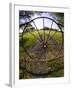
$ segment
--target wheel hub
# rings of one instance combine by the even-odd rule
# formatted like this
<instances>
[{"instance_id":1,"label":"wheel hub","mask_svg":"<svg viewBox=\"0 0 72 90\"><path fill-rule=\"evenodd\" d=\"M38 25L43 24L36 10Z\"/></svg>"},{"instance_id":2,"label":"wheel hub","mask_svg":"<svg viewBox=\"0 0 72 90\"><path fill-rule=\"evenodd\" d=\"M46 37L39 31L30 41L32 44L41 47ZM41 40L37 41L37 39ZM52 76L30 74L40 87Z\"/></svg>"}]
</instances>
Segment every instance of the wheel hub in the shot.
<instances>
[{"instance_id":1,"label":"wheel hub","mask_svg":"<svg viewBox=\"0 0 72 90\"><path fill-rule=\"evenodd\" d=\"M47 43L43 43L43 47L44 49L47 48Z\"/></svg>"}]
</instances>

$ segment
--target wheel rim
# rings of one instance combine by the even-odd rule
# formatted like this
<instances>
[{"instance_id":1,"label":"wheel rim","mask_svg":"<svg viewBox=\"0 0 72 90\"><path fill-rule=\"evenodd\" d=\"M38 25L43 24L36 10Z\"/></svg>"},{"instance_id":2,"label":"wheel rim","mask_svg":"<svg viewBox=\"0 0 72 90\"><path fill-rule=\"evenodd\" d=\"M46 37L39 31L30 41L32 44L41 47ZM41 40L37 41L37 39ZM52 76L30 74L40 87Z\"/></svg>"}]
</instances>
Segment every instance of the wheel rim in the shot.
<instances>
[{"instance_id":1,"label":"wheel rim","mask_svg":"<svg viewBox=\"0 0 72 90\"><path fill-rule=\"evenodd\" d=\"M28 64L26 63L34 62L34 64L37 64L37 60L40 65L42 62L46 62L50 60L53 60L62 56L59 56L61 51L63 50L63 32L61 28L61 25L63 28L63 25L56 23L57 22L52 19L47 17L39 17L37 18L36 18L22 25L25 25L22 35L22 46L24 50L24 51L28 57L29 58L25 57L24 56L26 65ZM43 19L43 29L44 27L44 19L47 19L52 21L52 23L54 23L57 25L60 30L62 40L60 40L62 41L58 43L56 39L53 37L59 32L55 31L54 32L51 36L51 34L52 30L51 32L52 26L53 24L51 26L50 31L49 29L48 34L46 38L46 32L44 29L42 33L44 34L41 34L39 29L37 27L35 23L35 20L40 19L40 18ZM26 27L31 23L33 23L35 27L38 34L39 38L34 34L33 33L28 31L28 33L29 33L37 40L36 44L32 47L31 47L29 51L29 48L25 48L24 45L24 39L23 41L24 37L24 33L25 34L24 30L26 30ZM30 67L30 69L26 68L26 69L29 73L36 74L37 75L42 74L42 75L47 73L49 72L34 72L34 70L32 71ZM50 55L48 55L53 53L55 53L53 56L53 57ZM35 55L30 55L33 54Z\"/></svg>"}]
</instances>

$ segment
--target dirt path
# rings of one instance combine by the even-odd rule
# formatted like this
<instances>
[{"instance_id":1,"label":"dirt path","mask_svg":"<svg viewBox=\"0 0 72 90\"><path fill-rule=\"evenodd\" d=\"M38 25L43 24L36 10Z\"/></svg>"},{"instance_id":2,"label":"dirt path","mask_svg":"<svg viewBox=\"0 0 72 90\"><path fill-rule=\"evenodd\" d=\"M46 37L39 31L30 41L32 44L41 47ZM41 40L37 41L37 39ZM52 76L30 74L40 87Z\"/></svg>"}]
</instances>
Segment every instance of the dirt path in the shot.
<instances>
[{"instance_id":1,"label":"dirt path","mask_svg":"<svg viewBox=\"0 0 72 90\"><path fill-rule=\"evenodd\" d=\"M43 48L43 46L41 42L37 41L37 42L31 49L30 47L30 51L28 51L34 54L34 58L38 60L49 60L53 58L55 58L61 54L60 51L60 49L61 45L60 48L58 42L54 39L50 37L51 39L49 41L51 44L52 45L48 45L48 43L46 48ZM62 51L61 50L61 52L62 52Z\"/></svg>"},{"instance_id":2,"label":"dirt path","mask_svg":"<svg viewBox=\"0 0 72 90\"><path fill-rule=\"evenodd\" d=\"M62 61L62 63L59 62L60 57L59 60L58 58L57 60L54 65L53 63L53 67L52 66L51 68L52 64L50 65L48 64L48 60L49 61L60 56L61 57L62 56L64 55L63 50L63 49L60 51L59 52L61 45L59 47L59 43L62 43L60 42L58 43L55 39L50 37L51 39L47 41L49 42L45 45L47 45L45 49L43 46L43 43L42 43L38 41L37 41L33 47L29 47L31 48L27 50L29 53L34 59L32 59L28 56L26 56L26 60L29 61L30 61L30 62L26 64L26 71L28 74L26 75L29 75L30 73L32 79L33 78L41 78L45 77L46 74L47 77L47 73L51 71L51 69L52 71L54 66L55 67L57 68L56 69L60 67L58 66L63 65L63 56L61 59ZM60 65L58 65L56 66L56 62L58 61L59 63ZM51 45L49 45L50 42ZM44 73L45 75L43 75Z\"/></svg>"}]
</instances>

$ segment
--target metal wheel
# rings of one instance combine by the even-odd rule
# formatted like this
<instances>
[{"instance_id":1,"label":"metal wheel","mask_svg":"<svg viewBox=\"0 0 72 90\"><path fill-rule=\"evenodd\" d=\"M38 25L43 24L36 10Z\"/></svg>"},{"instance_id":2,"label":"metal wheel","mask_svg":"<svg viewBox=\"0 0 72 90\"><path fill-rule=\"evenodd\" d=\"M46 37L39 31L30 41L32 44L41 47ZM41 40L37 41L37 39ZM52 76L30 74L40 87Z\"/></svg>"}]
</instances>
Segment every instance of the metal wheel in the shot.
<instances>
[{"instance_id":1,"label":"metal wheel","mask_svg":"<svg viewBox=\"0 0 72 90\"><path fill-rule=\"evenodd\" d=\"M42 65L46 64L47 62L51 60L55 60L60 57L62 57L63 53L63 44L64 40L63 33L62 28L63 30L63 25L57 23L57 22L50 18L46 17L38 17L24 24L20 25L21 28L23 25L24 29L23 27L23 32L21 37L22 41L22 46L24 50L25 54L24 58L25 66L26 69L28 73L30 73L34 75L44 75L48 73L48 70L46 68L48 67L44 67L43 69ZM40 18L42 21L42 29L39 29L37 26L35 22L37 21L35 20L39 20ZM48 20L48 22L51 22L48 29L48 27L45 27L45 21ZM56 25L58 29L54 29L53 26L54 25ZM25 35L29 35L30 37L28 38L27 36L27 39ZM29 27L31 24L33 27L34 28Z\"/></svg>"}]
</instances>

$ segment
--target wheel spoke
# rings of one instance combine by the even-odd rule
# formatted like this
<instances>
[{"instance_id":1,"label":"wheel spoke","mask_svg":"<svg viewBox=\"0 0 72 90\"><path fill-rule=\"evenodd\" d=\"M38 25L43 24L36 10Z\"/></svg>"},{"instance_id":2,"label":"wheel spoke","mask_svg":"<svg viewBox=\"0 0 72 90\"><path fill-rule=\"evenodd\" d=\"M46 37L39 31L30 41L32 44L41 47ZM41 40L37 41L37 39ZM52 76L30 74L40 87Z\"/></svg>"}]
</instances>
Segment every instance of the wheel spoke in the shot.
<instances>
[{"instance_id":1,"label":"wheel spoke","mask_svg":"<svg viewBox=\"0 0 72 90\"><path fill-rule=\"evenodd\" d=\"M58 45L56 44L46 44L49 45Z\"/></svg>"},{"instance_id":2,"label":"wheel spoke","mask_svg":"<svg viewBox=\"0 0 72 90\"><path fill-rule=\"evenodd\" d=\"M53 21L52 20L51 26L49 32L47 39L47 41L45 42L49 42L48 41L51 31L53 25Z\"/></svg>"},{"instance_id":3,"label":"wheel spoke","mask_svg":"<svg viewBox=\"0 0 72 90\"><path fill-rule=\"evenodd\" d=\"M62 42L62 40L59 40L61 37L61 35L59 38L55 38L55 40L58 44L60 41Z\"/></svg>"},{"instance_id":4,"label":"wheel spoke","mask_svg":"<svg viewBox=\"0 0 72 90\"><path fill-rule=\"evenodd\" d=\"M44 40L45 43L45 31L44 26L45 28L44 23L44 17L43 19L43 28Z\"/></svg>"},{"instance_id":5,"label":"wheel spoke","mask_svg":"<svg viewBox=\"0 0 72 90\"><path fill-rule=\"evenodd\" d=\"M38 33L41 40L43 41L42 37L34 21L33 22L33 23Z\"/></svg>"},{"instance_id":6,"label":"wheel spoke","mask_svg":"<svg viewBox=\"0 0 72 90\"><path fill-rule=\"evenodd\" d=\"M32 59L35 59L28 53L30 52L26 52L28 51L24 48L24 52Z\"/></svg>"},{"instance_id":7,"label":"wheel spoke","mask_svg":"<svg viewBox=\"0 0 72 90\"><path fill-rule=\"evenodd\" d=\"M40 42L42 41L38 39L33 33L29 32L32 36L33 36Z\"/></svg>"},{"instance_id":8,"label":"wheel spoke","mask_svg":"<svg viewBox=\"0 0 72 90\"><path fill-rule=\"evenodd\" d=\"M51 28L52 30L53 22L52 20Z\"/></svg>"},{"instance_id":9,"label":"wheel spoke","mask_svg":"<svg viewBox=\"0 0 72 90\"><path fill-rule=\"evenodd\" d=\"M54 37L54 36L57 32L56 30L55 33L47 39L49 40Z\"/></svg>"},{"instance_id":10,"label":"wheel spoke","mask_svg":"<svg viewBox=\"0 0 72 90\"><path fill-rule=\"evenodd\" d=\"M40 40L36 37L37 36L32 33L32 32L28 32L33 36L35 37L33 38L35 38L40 42L42 41ZM25 29L27 31L26 27L28 26L26 26L23 31L23 34ZM23 36L22 35L22 37L23 37Z\"/></svg>"},{"instance_id":11,"label":"wheel spoke","mask_svg":"<svg viewBox=\"0 0 72 90\"><path fill-rule=\"evenodd\" d=\"M59 46L60 45L60 48L62 48L63 47L63 40L61 41L62 43L60 44L59 43L59 41L58 43L57 41L59 39L54 39L54 41L57 42L57 46L58 44L58 48ZM47 40L49 40L54 37L55 34L56 36L57 32L56 30L55 33Z\"/></svg>"}]
</instances>

